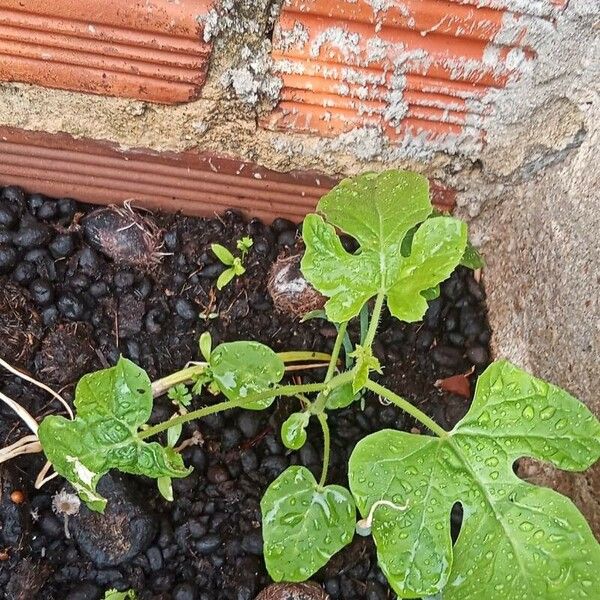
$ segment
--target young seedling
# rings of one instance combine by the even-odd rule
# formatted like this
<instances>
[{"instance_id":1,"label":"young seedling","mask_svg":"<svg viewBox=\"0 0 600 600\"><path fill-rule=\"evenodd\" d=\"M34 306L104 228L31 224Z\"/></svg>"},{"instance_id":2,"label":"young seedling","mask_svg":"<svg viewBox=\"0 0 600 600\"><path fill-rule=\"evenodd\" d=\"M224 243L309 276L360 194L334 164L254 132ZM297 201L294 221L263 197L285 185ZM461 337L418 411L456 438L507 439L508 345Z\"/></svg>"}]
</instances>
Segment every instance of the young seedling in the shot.
<instances>
[{"instance_id":1,"label":"young seedling","mask_svg":"<svg viewBox=\"0 0 600 600\"><path fill-rule=\"evenodd\" d=\"M381 369L372 349L384 305L393 316L407 323L422 320L430 300L458 265L481 266L481 259L468 243L466 225L454 218L433 213L426 179L412 172L389 171L346 179L319 201L318 214L307 215L302 229L306 250L301 262L302 276L328 300L321 314L335 324L338 334L322 382L295 384L282 383L288 363L325 357L305 352L276 353L263 344L251 341L226 342L213 348L208 334L200 338L202 361L152 383L142 369L122 358L115 367L84 376L75 390L76 419L47 416L39 426L38 437L49 461L73 486L91 509L102 511L107 501L95 491L99 478L111 469L157 478L163 495L172 497L169 480L189 474L174 446L172 432L187 422L233 408L264 410L278 397L296 397L301 408L286 420L280 433L287 448L298 449L306 442L309 419L315 419L323 430L323 464L319 481L303 466L290 466L268 487L261 502L265 563L275 581L305 582L358 534L374 536L380 567L399 598L440 597L449 600L524 600L532 597L547 600L595 599L600 588L600 547L585 520L569 500L552 490L531 485L517 478L512 465L523 456L533 457L570 471L584 471L600 458L600 423L585 406L560 388L538 379L503 360L491 364L479 377L471 409L452 431L446 431L414 405L373 379ZM402 408L422 425L423 435L387 429L367 436L356 445L349 462L349 488L327 484L330 449L328 412L366 399L365 393ZM171 420L148 426L153 398L170 392L175 400L188 397L179 384L194 385L194 393L207 389L225 399L190 411L180 405ZM463 504L463 526L454 548L450 536L450 512L456 502ZM352 236L360 246L356 254L345 251L337 231ZM359 319L361 335L354 341L348 334L348 322ZM147 441L167 431L167 445Z\"/></svg>"},{"instance_id":2,"label":"young seedling","mask_svg":"<svg viewBox=\"0 0 600 600\"><path fill-rule=\"evenodd\" d=\"M224 265L229 266L221 274L217 280L217 289L221 290L233 280L237 276L244 274L246 270L244 264L245 257L253 244L252 238L246 236L237 241L236 246L240 252L240 256L236 257L226 248L220 244L214 243L210 246L214 253Z\"/></svg>"},{"instance_id":3,"label":"young seedling","mask_svg":"<svg viewBox=\"0 0 600 600\"><path fill-rule=\"evenodd\" d=\"M105 592L104 600L137 600L137 595L134 590L128 590L124 592L120 592L115 589L112 589Z\"/></svg>"}]
</instances>

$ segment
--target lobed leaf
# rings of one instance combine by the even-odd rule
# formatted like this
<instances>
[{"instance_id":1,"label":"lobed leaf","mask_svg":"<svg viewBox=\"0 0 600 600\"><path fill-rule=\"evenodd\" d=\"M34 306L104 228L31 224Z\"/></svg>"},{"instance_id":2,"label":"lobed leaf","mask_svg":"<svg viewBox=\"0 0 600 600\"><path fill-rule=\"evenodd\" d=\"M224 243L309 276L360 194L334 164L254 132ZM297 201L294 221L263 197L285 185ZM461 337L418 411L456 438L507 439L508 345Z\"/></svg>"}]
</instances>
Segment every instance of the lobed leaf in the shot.
<instances>
[{"instance_id":1,"label":"lobed leaf","mask_svg":"<svg viewBox=\"0 0 600 600\"><path fill-rule=\"evenodd\" d=\"M320 487L309 470L299 465L287 468L269 487L261 500L265 562L269 573L275 581L301 582L308 579L325 564L337 552L352 540L355 526L355 506L351 494L344 487L333 485Z\"/></svg>"},{"instance_id":2,"label":"lobed leaf","mask_svg":"<svg viewBox=\"0 0 600 600\"><path fill-rule=\"evenodd\" d=\"M282 379L285 371L285 365L279 356L267 346L255 341L238 341L221 344L212 351L209 362L213 379L220 390L229 400L243 400L251 395L267 391ZM254 410L261 410L269 406L275 398L269 398L264 400L244 404L244 408Z\"/></svg>"},{"instance_id":3,"label":"lobed leaf","mask_svg":"<svg viewBox=\"0 0 600 600\"><path fill-rule=\"evenodd\" d=\"M369 436L358 443L350 459L350 486L360 512L365 516L378 500L410 504L405 512L385 506L376 507L372 529L381 566L398 596L409 598L435 594L443 589L444 600L504 600L593 598L600 585L600 548L583 517L568 499L549 489L536 487L519 479L513 472L513 462L524 455L548 461L565 470L583 470L600 458L600 424L585 406L561 389L533 377L503 360L490 366L479 378L472 408L445 439L387 430ZM463 505L463 525L453 552L450 537L450 512L457 501Z\"/></svg>"},{"instance_id":4,"label":"lobed leaf","mask_svg":"<svg viewBox=\"0 0 600 600\"><path fill-rule=\"evenodd\" d=\"M96 490L98 480L112 468L116 468L124 472L157 478L164 477L184 477L191 471L184 466L181 456L171 448L165 448L156 443L146 443L138 437L139 427L147 422L152 409L152 395L150 382L145 372L129 360L121 358L116 366L86 375L80 380L75 393L76 418L72 421L59 416L47 416L39 426L38 434L43 450L57 472L71 483L90 509L102 512L107 502Z\"/></svg>"},{"instance_id":5,"label":"lobed leaf","mask_svg":"<svg viewBox=\"0 0 600 600\"><path fill-rule=\"evenodd\" d=\"M426 220L432 211L427 179L415 173L392 170L380 174L370 173L343 181L319 201L318 210L325 218L315 214L308 215L304 221L303 234L306 250L301 263L302 273L315 288L329 298L325 306L328 318L334 322L344 322L359 314L363 305L381 290L388 295L388 306L393 315L404 320L412 321L421 319L428 305L422 295L448 277L463 257L467 241L466 225L451 217L437 217L424 222L414 234L409 255L403 255L403 238L420 223ZM354 237L360 244L360 252L351 255L344 249L335 227Z\"/></svg>"}]
</instances>

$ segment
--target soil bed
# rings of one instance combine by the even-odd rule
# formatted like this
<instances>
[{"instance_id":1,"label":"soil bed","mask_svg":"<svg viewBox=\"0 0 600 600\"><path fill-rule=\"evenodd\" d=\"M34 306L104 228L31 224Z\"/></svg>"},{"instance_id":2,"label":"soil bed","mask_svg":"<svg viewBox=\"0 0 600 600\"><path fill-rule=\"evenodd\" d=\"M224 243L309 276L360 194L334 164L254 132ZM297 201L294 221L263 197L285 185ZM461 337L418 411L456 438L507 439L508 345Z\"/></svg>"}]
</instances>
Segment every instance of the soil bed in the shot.
<instances>
[{"instance_id":1,"label":"soil bed","mask_svg":"<svg viewBox=\"0 0 600 600\"><path fill-rule=\"evenodd\" d=\"M137 215L135 227L147 220L153 243L146 245L147 256L112 253L117 262L102 253L97 237L86 239L84 215L94 208L68 200L53 200L37 195L26 196L14 187L0 192L0 356L24 368L71 399L76 380L84 373L114 364L120 353L141 365L154 380L198 358L197 341L203 330L210 330L215 344L238 339L257 339L278 351L300 349L331 351L335 336L335 327L317 319L304 323L275 311L267 289L270 268L279 255L289 254L297 241L297 226L280 218L269 227L256 220L247 221L232 211L209 220L170 215ZM44 463L41 455L24 456L0 468L0 599L96 600L109 588L136 589L141 600L252 600L270 581L263 564L259 501L266 486L290 464L304 464L319 477L321 462L321 435L317 427L309 431L309 441L298 453L285 450L279 439L279 426L296 405L283 399L264 412L238 411L216 415L186 426L182 438L198 442L182 451L186 463L195 467L191 477L174 481L174 503L162 500L152 480L109 475L101 482L101 491L110 498L105 519L83 510L69 521L70 540L66 538L63 519L52 511L52 497L66 485L57 477L36 492L32 484ZM469 270L460 268L442 287L442 296L431 304L423 323L406 325L384 315L374 348L385 369L380 381L418 406L447 429L465 414L470 399L437 387L435 381L474 370L467 382L472 393L477 375L487 366L489 337L484 292ZM314 577L334 600L380 600L394 598L376 564L372 541L358 537ZM347 460L358 439L381 428L413 429L415 422L395 408L368 395L363 409L360 403L330 414L332 454L329 482L346 485ZM247 234L255 240L246 261L247 272L218 293L214 284L223 268L209 248L216 241L235 251L235 241ZM32 386L2 371L0 389L24 405L38 420L62 407ZM28 433L13 413L0 405L0 441L3 447ZM167 397L156 401L152 421L165 420L174 410ZM299 373L303 381L322 379L324 370ZM15 489L24 492L25 502L15 503L10 496ZM210 397L195 398L192 407L216 401ZM15 333L15 324L27 324L23 333ZM457 529L461 515L457 509L453 517Z\"/></svg>"}]
</instances>

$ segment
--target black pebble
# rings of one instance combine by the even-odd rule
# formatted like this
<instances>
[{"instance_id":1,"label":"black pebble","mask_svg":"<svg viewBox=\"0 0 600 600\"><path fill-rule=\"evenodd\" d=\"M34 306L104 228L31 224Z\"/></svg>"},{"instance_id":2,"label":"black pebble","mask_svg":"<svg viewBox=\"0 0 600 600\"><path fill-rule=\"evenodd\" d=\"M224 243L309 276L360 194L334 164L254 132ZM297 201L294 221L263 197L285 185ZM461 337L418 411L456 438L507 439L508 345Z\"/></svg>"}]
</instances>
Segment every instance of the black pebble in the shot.
<instances>
[{"instance_id":1,"label":"black pebble","mask_svg":"<svg viewBox=\"0 0 600 600\"><path fill-rule=\"evenodd\" d=\"M88 291L93 297L98 298L105 296L109 293L109 288L107 284L103 281L99 281L91 284Z\"/></svg>"},{"instance_id":2,"label":"black pebble","mask_svg":"<svg viewBox=\"0 0 600 600\"><path fill-rule=\"evenodd\" d=\"M118 290L124 290L130 288L134 284L135 280L135 276L131 271L127 270L120 270L115 273L113 279L113 283Z\"/></svg>"},{"instance_id":3,"label":"black pebble","mask_svg":"<svg viewBox=\"0 0 600 600\"><path fill-rule=\"evenodd\" d=\"M173 252L177 250L179 246L179 242L177 230L173 229L165 233L163 238L164 244L167 250Z\"/></svg>"},{"instance_id":4,"label":"black pebble","mask_svg":"<svg viewBox=\"0 0 600 600\"><path fill-rule=\"evenodd\" d=\"M293 222L287 219L283 218L276 218L271 225L271 229L277 234L281 233L287 230L292 230L295 235L296 226Z\"/></svg>"},{"instance_id":5,"label":"black pebble","mask_svg":"<svg viewBox=\"0 0 600 600\"><path fill-rule=\"evenodd\" d=\"M40 219L45 220L50 220L55 218L58 213L58 209L57 205L55 201L47 200L40 206L35 215Z\"/></svg>"},{"instance_id":6,"label":"black pebble","mask_svg":"<svg viewBox=\"0 0 600 600\"><path fill-rule=\"evenodd\" d=\"M4 227L8 229L11 229L17 224L18 218L14 211L11 207L4 205L0 205L0 227Z\"/></svg>"},{"instance_id":7,"label":"black pebble","mask_svg":"<svg viewBox=\"0 0 600 600\"><path fill-rule=\"evenodd\" d=\"M489 360L489 356L488 352L486 348L482 346L473 346L467 350L467 356L470 361L474 364L478 366L483 366L487 364Z\"/></svg>"},{"instance_id":8,"label":"black pebble","mask_svg":"<svg viewBox=\"0 0 600 600\"><path fill-rule=\"evenodd\" d=\"M12 240L13 236L12 232L2 228L0 228L0 244L12 244Z\"/></svg>"},{"instance_id":9,"label":"black pebble","mask_svg":"<svg viewBox=\"0 0 600 600\"><path fill-rule=\"evenodd\" d=\"M67 318L73 320L79 320L83 315L85 308L80 298L74 294L67 293L60 296L57 301L57 307L61 314Z\"/></svg>"},{"instance_id":10,"label":"black pebble","mask_svg":"<svg viewBox=\"0 0 600 600\"><path fill-rule=\"evenodd\" d=\"M33 300L43 306L52 303L54 296L54 292L52 284L46 279L40 279L33 280L29 287Z\"/></svg>"},{"instance_id":11,"label":"black pebble","mask_svg":"<svg viewBox=\"0 0 600 600\"><path fill-rule=\"evenodd\" d=\"M58 211L61 217L65 221L70 221L73 217L75 213L76 209L76 205L75 201L69 198L61 198L58 202Z\"/></svg>"},{"instance_id":12,"label":"black pebble","mask_svg":"<svg viewBox=\"0 0 600 600\"><path fill-rule=\"evenodd\" d=\"M39 524L40 528L48 537L53 538L58 538L64 535L64 525L58 518L53 515L49 514L42 517Z\"/></svg>"},{"instance_id":13,"label":"black pebble","mask_svg":"<svg viewBox=\"0 0 600 600\"><path fill-rule=\"evenodd\" d=\"M70 256L74 250L74 242L72 234L58 234L54 239L49 246L49 249L52 255L56 258L62 258Z\"/></svg>"},{"instance_id":14,"label":"black pebble","mask_svg":"<svg viewBox=\"0 0 600 600\"><path fill-rule=\"evenodd\" d=\"M16 265L18 258L18 254L15 248L7 245L1 244L0 247L0 273L3 272L5 273L10 271Z\"/></svg>"},{"instance_id":15,"label":"black pebble","mask_svg":"<svg viewBox=\"0 0 600 600\"><path fill-rule=\"evenodd\" d=\"M289 247L294 245L296 240L296 232L292 230L284 231L278 235L277 242L279 246Z\"/></svg>"},{"instance_id":16,"label":"black pebble","mask_svg":"<svg viewBox=\"0 0 600 600\"><path fill-rule=\"evenodd\" d=\"M197 317L197 313L192 304L187 300L183 298L178 298L175 303L175 309L178 315L184 319L189 320L193 320Z\"/></svg>"},{"instance_id":17,"label":"black pebble","mask_svg":"<svg viewBox=\"0 0 600 600\"><path fill-rule=\"evenodd\" d=\"M43 321L45 326L50 326L56 323L58 319L59 315L58 310L55 305L51 305L44 308L41 313Z\"/></svg>"},{"instance_id":18,"label":"black pebble","mask_svg":"<svg viewBox=\"0 0 600 600\"><path fill-rule=\"evenodd\" d=\"M184 582L177 585L174 589L172 595L173 600L196 600L197 596L196 589L193 584L188 582Z\"/></svg>"},{"instance_id":19,"label":"black pebble","mask_svg":"<svg viewBox=\"0 0 600 600\"><path fill-rule=\"evenodd\" d=\"M210 554L218 549L221 543L220 536L216 534L207 534L195 542L195 547L196 551L202 554Z\"/></svg>"},{"instance_id":20,"label":"black pebble","mask_svg":"<svg viewBox=\"0 0 600 600\"><path fill-rule=\"evenodd\" d=\"M25 248L33 248L45 246L50 241L52 234L49 228L45 225L35 222L29 224L21 227L13 236L13 241L15 245Z\"/></svg>"},{"instance_id":21,"label":"black pebble","mask_svg":"<svg viewBox=\"0 0 600 600\"><path fill-rule=\"evenodd\" d=\"M79 585L72 590L67 596L64 600L99 600L102 596L102 592L100 588L92 583L87 582Z\"/></svg>"},{"instance_id":22,"label":"black pebble","mask_svg":"<svg viewBox=\"0 0 600 600\"><path fill-rule=\"evenodd\" d=\"M207 474L207 478L211 483L216 484L223 483L229 479L229 473L226 468L221 465L214 465L208 468Z\"/></svg>"},{"instance_id":23,"label":"black pebble","mask_svg":"<svg viewBox=\"0 0 600 600\"><path fill-rule=\"evenodd\" d=\"M37 277L37 270L34 264L27 262L22 262L17 265L12 274L13 279L18 283L22 285L27 285Z\"/></svg>"},{"instance_id":24,"label":"black pebble","mask_svg":"<svg viewBox=\"0 0 600 600\"><path fill-rule=\"evenodd\" d=\"M261 422L261 418L260 414L254 411L242 411L237 418L237 426L246 438L252 438L256 436L259 430Z\"/></svg>"},{"instance_id":25,"label":"black pebble","mask_svg":"<svg viewBox=\"0 0 600 600\"><path fill-rule=\"evenodd\" d=\"M242 548L245 552L259 556L263 554L263 542L261 534L258 532L254 532L245 535L242 540L241 544Z\"/></svg>"},{"instance_id":26,"label":"black pebble","mask_svg":"<svg viewBox=\"0 0 600 600\"><path fill-rule=\"evenodd\" d=\"M445 367L455 367L460 364L462 357L461 351L453 347L440 345L435 347L432 352L433 360L439 365Z\"/></svg>"},{"instance_id":27,"label":"black pebble","mask_svg":"<svg viewBox=\"0 0 600 600\"><path fill-rule=\"evenodd\" d=\"M152 571L157 571L163 568L163 557L160 549L155 546L151 546L146 552L146 556L148 560L149 566Z\"/></svg>"}]
</instances>

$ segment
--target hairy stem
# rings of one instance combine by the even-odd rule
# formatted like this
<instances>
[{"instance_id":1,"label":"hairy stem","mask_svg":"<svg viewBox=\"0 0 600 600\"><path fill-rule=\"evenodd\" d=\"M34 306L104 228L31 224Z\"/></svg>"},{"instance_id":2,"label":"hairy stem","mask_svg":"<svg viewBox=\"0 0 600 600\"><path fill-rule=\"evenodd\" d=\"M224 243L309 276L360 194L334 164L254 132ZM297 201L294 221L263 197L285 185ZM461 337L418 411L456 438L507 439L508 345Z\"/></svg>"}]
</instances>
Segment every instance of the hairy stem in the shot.
<instances>
[{"instance_id":1,"label":"hairy stem","mask_svg":"<svg viewBox=\"0 0 600 600\"><path fill-rule=\"evenodd\" d=\"M370 380L368 380L365 387L385 398L415 418L438 436L444 438L448 436L448 433L423 412L414 406L414 405L385 387Z\"/></svg>"},{"instance_id":2,"label":"hairy stem","mask_svg":"<svg viewBox=\"0 0 600 600\"><path fill-rule=\"evenodd\" d=\"M317 416L323 432L323 462L321 476L319 483L319 487L323 487L326 482L329 464L330 454L330 432L327 420L327 416L324 412L317 415Z\"/></svg>"},{"instance_id":3,"label":"hairy stem","mask_svg":"<svg viewBox=\"0 0 600 600\"><path fill-rule=\"evenodd\" d=\"M334 346L332 352L328 369L326 375L324 382L327 383L332 379L337 363L338 358L347 328L348 322L343 322L345 323L340 324Z\"/></svg>"},{"instance_id":4,"label":"hairy stem","mask_svg":"<svg viewBox=\"0 0 600 600\"><path fill-rule=\"evenodd\" d=\"M375 337L379 323L380 318L383 306L385 295L385 291L379 291L375 303L369 326L363 345L363 347L367 348L371 347Z\"/></svg>"},{"instance_id":5,"label":"hairy stem","mask_svg":"<svg viewBox=\"0 0 600 600\"><path fill-rule=\"evenodd\" d=\"M293 396L304 393L317 392L324 389L328 386L323 383L319 384L289 385L278 387L248 397L243 400L227 401L208 406L173 418L149 428L139 434L140 439L144 439L162 432L174 426L204 417L213 414L234 408L244 408L244 406L260 400L264 400L278 396Z\"/></svg>"}]
</instances>

